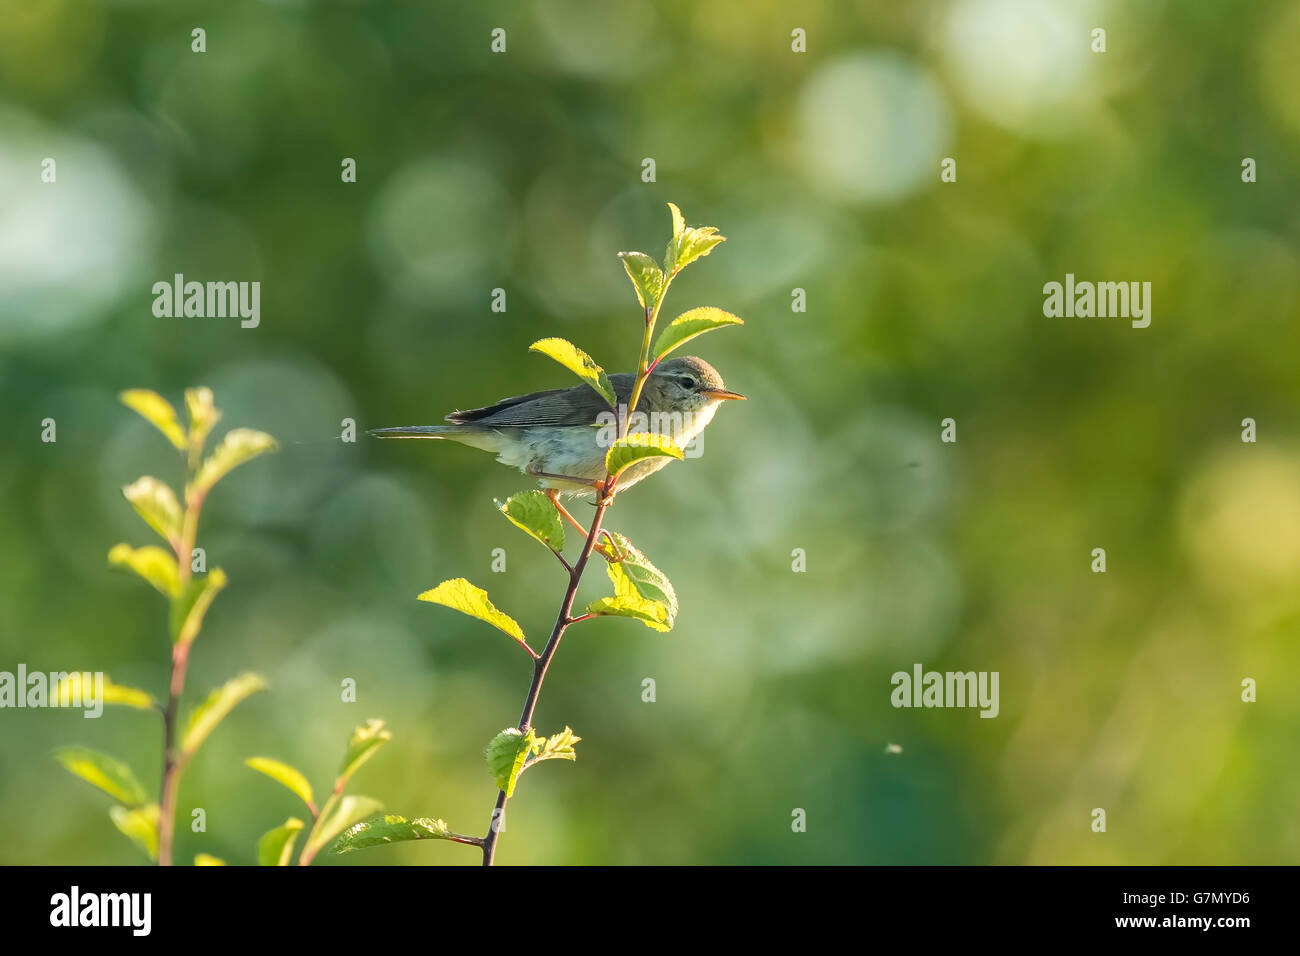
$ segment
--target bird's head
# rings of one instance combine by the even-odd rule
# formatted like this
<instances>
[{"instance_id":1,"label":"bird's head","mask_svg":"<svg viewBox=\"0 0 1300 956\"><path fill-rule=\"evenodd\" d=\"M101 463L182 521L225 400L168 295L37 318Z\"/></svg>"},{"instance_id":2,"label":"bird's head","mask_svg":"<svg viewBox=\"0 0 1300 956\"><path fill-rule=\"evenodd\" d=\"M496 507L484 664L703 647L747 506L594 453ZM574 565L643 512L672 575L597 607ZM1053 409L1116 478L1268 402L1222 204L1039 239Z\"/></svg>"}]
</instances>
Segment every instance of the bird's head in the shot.
<instances>
[{"instance_id":1,"label":"bird's head","mask_svg":"<svg viewBox=\"0 0 1300 956\"><path fill-rule=\"evenodd\" d=\"M687 414L712 413L722 401L744 399L744 396L725 388L723 380L717 371L705 360L692 356L669 358L660 363L649 376L643 390L646 410Z\"/></svg>"}]
</instances>

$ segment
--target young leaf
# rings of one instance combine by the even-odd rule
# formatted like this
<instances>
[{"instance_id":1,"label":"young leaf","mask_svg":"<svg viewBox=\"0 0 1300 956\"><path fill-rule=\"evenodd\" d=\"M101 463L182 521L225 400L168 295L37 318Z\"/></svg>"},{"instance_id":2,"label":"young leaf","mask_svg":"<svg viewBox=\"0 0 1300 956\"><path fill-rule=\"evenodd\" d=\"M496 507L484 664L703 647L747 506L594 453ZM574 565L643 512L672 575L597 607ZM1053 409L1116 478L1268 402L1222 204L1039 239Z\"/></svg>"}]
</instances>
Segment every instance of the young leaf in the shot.
<instances>
[{"instance_id":1,"label":"young leaf","mask_svg":"<svg viewBox=\"0 0 1300 956\"><path fill-rule=\"evenodd\" d=\"M258 866L288 866L292 858L294 845L298 834L304 827L303 820L290 816L283 825L266 832L259 840L257 848Z\"/></svg>"},{"instance_id":2,"label":"young leaf","mask_svg":"<svg viewBox=\"0 0 1300 956\"><path fill-rule=\"evenodd\" d=\"M348 828L382 810L382 805L378 800L365 796L348 795L341 798L333 810L327 817L322 817L308 839L302 853L311 859L322 849Z\"/></svg>"},{"instance_id":3,"label":"young leaf","mask_svg":"<svg viewBox=\"0 0 1300 956\"><path fill-rule=\"evenodd\" d=\"M646 458L664 456L680 460L684 459L683 451L669 436L656 433L633 433L612 443L606 453L606 469L611 476L617 476L633 464Z\"/></svg>"},{"instance_id":4,"label":"young leaf","mask_svg":"<svg viewBox=\"0 0 1300 956\"><path fill-rule=\"evenodd\" d=\"M175 557L170 553L156 546L145 546L136 550L123 542L112 548L108 555L109 562L114 565L127 567L154 587L162 594L170 599L176 596L180 590L179 573Z\"/></svg>"},{"instance_id":5,"label":"young leaf","mask_svg":"<svg viewBox=\"0 0 1300 956\"><path fill-rule=\"evenodd\" d=\"M179 503L172 489L166 484L150 476L144 476L123 488L123 494L141 517L171 545L175 546L181 535L182 513Z\"/></svg>"},{"instance_id":6,"label":"young leaf","mask_svg":"<svg viewBox=\"0 0 1300 956\"><path fill-rule=\"evenodd\" d=\"M641 252L622 252L618 254L634 286L639 302L649 313L654 311L664 291L665 277L663 270L653 258Z\"/></svg>"},{"instance_id":7,"label":"young leaf","mask_svg":"<svg viewBox=\"0 0 1300 956\"><path fill-rule=\"evenodd\" d=\"M495 501L496 506L510 522L558 554L564 547L564 527L556 508L544 492L534 490L513 494L505 502Z\"/></svg>"},{"instance_id":8,"label":"young leaf","mask_svg":"<svg viewBox=\"0 0 1300 956\"><path fill-rule=\"evenodd\" d=\"M187 587L172 604L170 615L170 626L173 643L187 644L193 641L200 631L206 613L216 596L227 585L227 576L219 566L205 576L191 579Z\"/></svg>"},{"instance_id":9,"label":"young leaf","mask_svg":"<svg viewBox=\"0 0 1300 956\"><path fill-rule=\"evenodd\" d=\"M540 761L551 759L557 759L576 760L576 753L573 746L582 739L574 734L571 728L566 726L563 731L544 739L539 738L533 747L534 755L525 764L525 769Z\"/></svg>"},{"instance_id":10,"label":"young leaf","mask_svg":"<svg viewBox=\"0 0 1300 956\"><path fill-rule=\"evenodd\" d=\"M156 861L158 854L158 834L159 806L153 803L133 809L117 806L110 808L110 817L117 829L133 841L147 854L150 859Z\"/></svg>"},{"instance_id":11,"label":"young leaf","mask_svg":"<svg viewBox=\"0 0 1300 956\"><path fill-rule=\"evenodd\" d=\"M444 820L425 817L411 820L396 814L384 814L355 824L342 834L332 852L339 854L385 844L430 839L451 839L451 833Z\"/></svg>"},{"instance_id":12,"label":"young leaf","mask_svg":"<svg viewBox=\"0 0 1300 956\"><path fill-rule=\"evenodd\" d=\"M667 607L662 603L644 596L638 590L636 585L623 568L622 563L610 563L607 570L616 590L614 596L599 599L588 606L588 613L595 615L630 617L642 621L646 626L665 633L671 629L672 621Z\"/></svg>"},{"instance_id":13,"label":"young leaf","mask_svg":"<svg viewBox=\"0 0 1300 956\"><path fill-rule=\"evenodd\" d=\"M656 340L653 350L654 360L658 361L687 341L703 333L714 329L743 324L743 319L715 307L702 307L687 311L675 319L661 331Z\"/></svg>"},{"instance_id":14,"label":"young leaf","mask_svg":"<svg viewBox=\"0 0 1300 956\"><path fill-rule=\"evenodd\" d=\"M188 447L185 433L179 422L175 409L168 401L154 391L145 389L132 389L120 393L119 398L123 403L134 410L160 430L177 449L184 450Z\"/></svg>"},{"instance_id":15,"label":"young leaf","mask_svg":"<svg viewBox=\"0 0 1300 956\"><path fill-rule=\"evenodd\" d=\"M617 398L608 377L604 371L589 355L566 340L559 338L545 338L530 345L529 349L548 356L567 368L598 392L612 408L617 408Z\"/></svg>"},{"instance_id":16,"label":"young leaf","mask_svg":"<svg viewBox=\"0 0 1300 956\"><path fill-rule=\"evenodd\" d=\"M52 756L66 769L129 807L138 807L147 801L146 793L127 765L105 754L82 747L71 746L57 749Z\"/></svg>"},{"instance_id":17,"label":"young leaf","mask_svg":"<svg viewBox=\"0 0 1300 956\"><path fill-rule=\"evenodd\" d=\"M615 531L609 531L622 558L619 562L623 572L641 596L663 605L666 612L664 622L670 630L673 625L678 609L678 600L670 580L638 549L623 535Z\"/></svg>"},{"instance_id":18,"label":"young leaf","mask_svg":"<svg viewBox=\"0 0 1300 956\"><path fill-rule=\"evenodd\" d=\"M513 726L501 732L490 741L485 750L485 756L488 767L500 789L505 791L508 797L512 796L517 778L523 767L525 760L532 751L537 741L531 729L526 735Z\"/></svg>"},{"instance_id":19,"label":"young leaf","mask_svg":"<svg viewBox=\"0 0 1300 956\"><path fill-rule=\"evenodd\" d=\"M687 227L677 206L669 202L673 218L674 234L667 247L665 258L664 269L669 277L675 276L677 272L696 259L706 255L717 245L724 241L726 237L719 235L716 227Z\"/></svg>"},{"instance_id":20,"label":"young leaf","mask_svg":"<svg viewBox=\"0 0 1300 956\"><path fill-rule=\"evenodd\" d=\"M255 692L265 689L267 685L261 676L253 673L246 673L233 678L221 687L212 691L203 703L196 707L189 717L183 737L181 748L185 758L192 756L206 738L228 713L243 700Z\"/></svg>"},{"instance_id":21,"label":"young leaf","mask_svg":"<svg viewBox=\"0 0 1300 956\"><path fill-rule=\"evenodd\" d=\"M255 757L246 759L245 765L269 777L284 786L300 798L314 814L313 792L310 783L300 771L282 762L263 757Z\"/></svg>"},{"instance_id":22,"label":"young leaf","mask_svg":"<svg viewBox=\"0 0 1300 956\"><path fill-rule=\"evenodd\" d=\"M484 621L494 626L520 643L525 643L525 636L519 624L513 619L496 608L488 599L487 592L473 585L464 578L446 580L433 589L424 592L417 596L419 600L443 605Z\"/></svg>"},{"instance_id":23,"label":"young leaf","mask_svg":"<svg viewBox=\"0 0 1300 956\"><path fill-rule=\"evenodd\" d=\"M212 391L204 386L186 390L185 399L190 426L189 431L189 440L193 448L201 449L209 433L221 417L221 411L215 408Z\"/></svg>"},{"instance_id":24,"label":"young leaf","mask_svg":"<svg viewBox=\"0 0 1300 956\"><path fill-rule=\"evenodd\" d=\"M99 699L102 703L120 705L143 710L158 708L158 703L149 693L138 689L116 684L105 677L99 691ZM54 699L58 701L58 706L66 707L71 706L74 700L84 703L88 701L88 695L95 695L96 689L94 681L86 682L84 672L71 672L61 679L57 687Z\"/></svg>"},{"instance_id":25,"label":"young leaf","mask_svg":"<svg viewBox=\"0 0 1300 956\"><path fill-rule=\"evenodd\" d=\"M392 733L385 728L383 720L371 718L364 724L355 728L351 735L340 770L340 778L346 782L380 747L391 739Z\"/></svg>"},{"instance_id":26,"label":"young leaf","mask_svg":"<svg viewBox=\"0 0 1300 956\"><path fill-rule=\"evenodd\" d=\"M225 861L212 855L204 853L200 853L195 856L194 866L227 866Z\"/></svg>"},{"instance_id":27,"label":"young leaf","mask_svg":"<svg viewBox=\"0 0 1300 956\"><path fill-rule=\"evenodd\" d=\"M277 450L278 446L274 438L263 432L246 428L240 428L229 431L212 453L201 465L195 477L191 490L195 495L203 496L220 480L233 469L265 452Z\"/></svg>"}]
</instances>

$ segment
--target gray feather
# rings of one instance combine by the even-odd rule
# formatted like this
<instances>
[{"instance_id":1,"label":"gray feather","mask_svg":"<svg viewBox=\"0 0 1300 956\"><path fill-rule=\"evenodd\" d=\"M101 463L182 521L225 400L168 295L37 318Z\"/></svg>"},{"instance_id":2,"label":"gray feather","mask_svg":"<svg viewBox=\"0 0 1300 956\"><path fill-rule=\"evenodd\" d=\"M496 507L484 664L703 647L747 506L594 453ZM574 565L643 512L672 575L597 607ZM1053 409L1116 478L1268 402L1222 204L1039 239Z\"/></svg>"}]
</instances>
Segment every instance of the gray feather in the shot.
<instances>
[{"instance_id":1,"label":"gray feather","mask_svg":"<svg viewBox=\"0 0 1300 956\"><path fill-rule=\"evenodd\" d=\"M486 407L454 412L446 416L447 421L457 425L472 425L490 427L528 427L541 425L564 426L578 426L595 424L600 413L612 411L599 393L585 383L568 388L547 390L505 399ZM626 404L630 399L634 378L631 373L615 373L608 377L621 404Z\"/></svg>"}]
</instances>

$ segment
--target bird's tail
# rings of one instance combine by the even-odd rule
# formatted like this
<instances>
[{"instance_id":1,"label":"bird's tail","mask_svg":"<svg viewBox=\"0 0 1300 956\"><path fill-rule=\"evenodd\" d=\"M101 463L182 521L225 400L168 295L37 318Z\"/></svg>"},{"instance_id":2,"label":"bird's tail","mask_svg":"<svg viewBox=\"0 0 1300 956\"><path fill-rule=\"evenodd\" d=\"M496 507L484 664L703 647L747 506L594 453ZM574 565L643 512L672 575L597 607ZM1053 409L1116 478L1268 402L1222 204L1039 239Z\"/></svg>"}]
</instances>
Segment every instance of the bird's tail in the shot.
<instances>
[{"instance_id":1,"label":"bird's tail","mask_svg":"<svg viewBox=\"0 0 1300 956\"><path fill-rule=\"evenodd\" d=\"M367 434L382 439L402 438L407 439L446 439L476 448L494 452L500 452L501 441L500 436L491 429L468 425L452 425L424 425L391 427L368 430Z\"/></svg>"}]
</instances>

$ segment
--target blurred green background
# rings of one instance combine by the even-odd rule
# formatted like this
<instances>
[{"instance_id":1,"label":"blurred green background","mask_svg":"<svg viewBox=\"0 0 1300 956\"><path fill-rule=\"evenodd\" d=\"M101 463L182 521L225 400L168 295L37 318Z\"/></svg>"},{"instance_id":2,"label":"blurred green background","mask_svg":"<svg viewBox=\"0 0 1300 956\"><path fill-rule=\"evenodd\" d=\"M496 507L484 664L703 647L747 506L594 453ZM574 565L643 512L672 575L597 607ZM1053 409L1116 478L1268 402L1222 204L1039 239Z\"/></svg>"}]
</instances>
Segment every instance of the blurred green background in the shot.
<instances>
[{"instance_id":1,"label":"blurred green background","mask_svg":"<svg viewBox=\"0 0 1300 956\"><path fill-rule=\"evenodd\" d=\"M444 412L571 380L525 347L543 335L570 337L611 370L633 365L640 315L616 251L663 251L670 201L730 239L673 285L664 317L707 303L741 314L748 325L692 343L750 402L724 408L704 438L704 453L621 496L609 518L674 579L683 609L671 635L626 620L581 624L564 640L536 714L540 730L576 729L581 758L527 775L512 803L500 863L1295 863L1300 857L1296 744L1300 723L1300 431L1297 427L1300 5L1288 2L783 2L457 3L6 0L0 6L0 396L6 424L0 470L0 669L104 670L116 681L165 692L167 644L162 600L105 560L114 542L153 543L119 488L146 472L178 484L180 467L161 436L115 400L120 389L212 386L227 426L269 430L284 447L223 481L205 510L199 543L230 575L191 657L187 702L246 668L271 681L214 732L181 785L177 860L202 852L248 864L259 834L298 810L291 795L241 764L258 753L294 763L325 789L353 725L381 716L396 737L355 779L390 807L482 834L495 796L481 747L520 713L529 662L497 632L414 596L447 577L469 576L541 643L564 586L552 559L495 513L491 502L528 484L481 453L440 443L329 442L346 416L364 427L439 422ZM107 820L107 798L55 765L50 749L78 742L119 755L155 788L161 735L150 715L117 709L92 722L71 711L0 710L0 860L9 863L136 863L144 858ZM930 669L1000 671L1001 712L892 709L890 675L918 663ZM261 323L153 317L152 283L186 278L262 282ZM1043 283L1078 278L1153 283L1153 323L1043 317ZM473 849L421 842L340 857L353 864L476 864ZM207 833L188 831L193 806L207 809ZM45 156L57 158L58 184L39 182ZM1091 808L1107 809L1108 833L1090 832ZM1239 440L1244 416L1258 420L1259 443ZM957 419L957 444L938 441L944 417ZM940 183L942 158L957 159L958 182ZM1089 572L1094 547L1107 549L1108 573ZM344 677L358 681L359 702L339 702ZM1258 703L1240 701L1242 678L1258 680ZM357 159L358 182L340 182L342 158ZM1107 29L1107 53L1090 52L1092 28ZM191 28L206 29L207 53L190 52ZM1242 158L1258 161L1258 183L1241 182ZM506 548L508 572L491 573L492 549ZM494 27L507 30L507 53L489 51ZM57 420L58 443L39 441L45 417ZM791 52L792 29L807 30L807 53ZM508 312L489 310L495 287L507 290ZM807 810L807 833L791 832L793 809ZM792 289L806 289L807 312L791 312ZM791 571L792 549L806 549L807 573ZM581 598L607 586L597 570Z\"/></svg>"}]
</instances>

